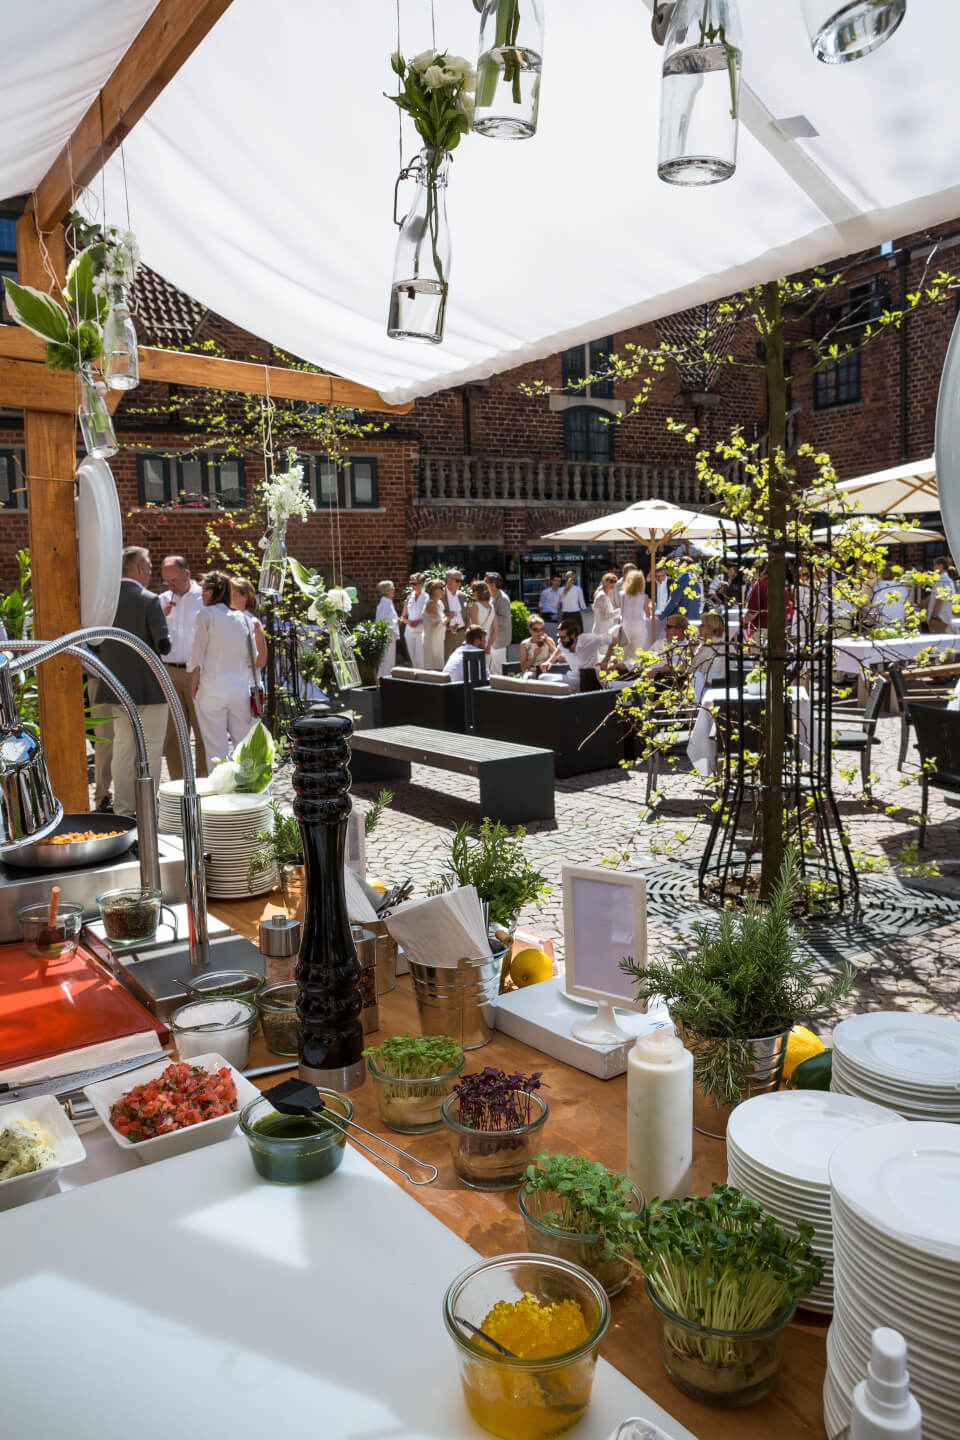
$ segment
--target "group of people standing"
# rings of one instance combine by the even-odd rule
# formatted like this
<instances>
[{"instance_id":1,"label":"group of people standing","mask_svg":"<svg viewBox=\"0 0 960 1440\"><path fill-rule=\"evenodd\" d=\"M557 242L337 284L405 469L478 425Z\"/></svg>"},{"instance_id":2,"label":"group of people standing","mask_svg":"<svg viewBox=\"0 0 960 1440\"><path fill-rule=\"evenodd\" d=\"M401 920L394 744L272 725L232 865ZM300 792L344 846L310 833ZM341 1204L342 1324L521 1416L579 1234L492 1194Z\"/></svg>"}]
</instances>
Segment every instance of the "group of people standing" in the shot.
<instances>
[{"instance_id":1,"label":"group of people standing","mask_svg":"<svg viewBox=\"0 0 960 1440\"><path fill-rule=\"evenodd\" d=\"M411 666L418 669L444 670L453 655L467 641L467 631L474 627L481 631L489 674L501 674L512 632L512 618L509 597L503 587L503 577L497 572L489 572L472 583L470 600L465 602L462 591L463 575L459 570L449 570L443 578L427 579L423 572L416 572L409 577L409 591L398 614L395 602L395 587L391 581L381 581L377 588L379 597L375 618L388 624L391 638L379 668L379 676L389 675L396 664L397 643L403 626L403 636Z\"/></svg>"},{"instance_id":2,"label":"group of people standing","mask_svg":"<svg viewBox=\"0 0 960 1440\"><path fill-rule=\"evenodd\" d=\"M196 774L205 776L213 762L227 758L263 708L261 673L267 659L264 631L256 613L256 591L249 581L216 570L196 582L183 556L168 555L160 570L166 588L158 595L149 589L153 566L148 549L131 545L123 550L121 585L114 625L142 639L162 661L194 735ZM136 754L132 727L105 681L98 681L95 697L95 801L97 809L132 815L135 809ZM175 731L160 681L133 649L117 641L104 641L99 654L136 704L142 720L153 778L158 782L164 754L171 779L182 778L181 758Z\"/></svg>"}]
</instances>

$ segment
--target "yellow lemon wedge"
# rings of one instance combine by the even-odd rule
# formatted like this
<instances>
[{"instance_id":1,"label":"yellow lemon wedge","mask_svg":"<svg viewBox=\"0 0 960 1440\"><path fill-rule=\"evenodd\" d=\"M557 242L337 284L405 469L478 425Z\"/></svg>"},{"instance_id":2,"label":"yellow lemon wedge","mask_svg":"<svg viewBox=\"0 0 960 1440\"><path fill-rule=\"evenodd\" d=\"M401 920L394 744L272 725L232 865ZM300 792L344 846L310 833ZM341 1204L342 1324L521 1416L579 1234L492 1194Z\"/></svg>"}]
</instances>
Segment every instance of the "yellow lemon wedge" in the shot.
<instances>
[{"instance_id":1,"label":"yellow lemon wedge","mask_svg":"<svg viewBox=\"0 0 960 1440\"><path fill-rule=\"evenodd\" d=\"M550 979L553 973L553 964L549 956L539 949L528 948L523 950L513 959L510 969L510 977L514 984L521 988Z\"/></svg>"},{"instance_id":2,"label":"yellow lemon wedge","mask_svg":"<svg viewBox=\"0 0 960 1440\"><path fill-rule=\"evenodd\" d=\"M803 1062L824 1051L825 1047L818 1037L806 1027L798 1025L792 1029L788 1038L783 1074L784 1080L789 1080L797 1066Z\"/></svg>"},{"instance_id":3,"label":"yellow lemon wedge","mask_svg":"<svg viewBox=\"0 0 960 1440\"><path fill-rule=\"evenodd\" d=\"M367 877L366 882L370 888L384 895L388 888L387 884L381 879L374 877Z\"/></svg>"}]
</instances>

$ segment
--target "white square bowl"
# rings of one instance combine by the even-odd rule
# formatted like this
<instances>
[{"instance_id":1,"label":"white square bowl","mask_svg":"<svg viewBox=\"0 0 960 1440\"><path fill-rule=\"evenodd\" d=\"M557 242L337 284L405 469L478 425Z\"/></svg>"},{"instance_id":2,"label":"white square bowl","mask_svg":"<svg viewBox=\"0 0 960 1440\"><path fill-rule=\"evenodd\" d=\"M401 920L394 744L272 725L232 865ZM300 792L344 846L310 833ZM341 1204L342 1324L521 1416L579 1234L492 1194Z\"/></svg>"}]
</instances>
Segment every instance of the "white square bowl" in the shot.
<instances>
[{"instance_id":1,"label":"white square bowl","mask_svg":"<svg viewBox=\"0 0 960 1440\"><path fill-rule=\"evenodd\" d=\"M11 1208L48 1194L54 1187L63 1168L83 1161L86 1156L85 1148L72 1124L56 1098L52 1094L0 1105L0 1130L15 1119L36 1123L47 1135L49 1145L57 1157L57 1164L19 1176L0 1181L0 1211Z\"/></svg>"},{"instance_id":2,"label":"white square bowl","mask_svg":"<svg viewBox=\"0 0 960 1440\"><path fill-rule=\"evenodd\" d=\"M237 1091L237 1109L227 1114L139 1142L133 1142L118 1132L110 1122L111 1106L136 1085L158 1078L170 1064L175 1063L174 1056L85 1087L84 1091L109 1134L121 1148L131 1151L144 1163L151 1163L207 1146L229 1137L237 1127L240 1112L247 1103L259 1095L260 1091L223 1057L214 1052L190 1058L188 1064L213 1072L225 1066L231 1071Z\"/></svg>"}]
</instances>

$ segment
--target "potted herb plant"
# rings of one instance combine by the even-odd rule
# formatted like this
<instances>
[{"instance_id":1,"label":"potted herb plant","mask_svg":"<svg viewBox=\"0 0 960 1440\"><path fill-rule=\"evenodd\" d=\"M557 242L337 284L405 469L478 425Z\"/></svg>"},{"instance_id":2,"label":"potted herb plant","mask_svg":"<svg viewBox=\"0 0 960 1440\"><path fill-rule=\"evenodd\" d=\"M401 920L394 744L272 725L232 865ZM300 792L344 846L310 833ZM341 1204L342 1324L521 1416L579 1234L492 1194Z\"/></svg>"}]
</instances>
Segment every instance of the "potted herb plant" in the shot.
<instances>
[{"instance_id":1,"label":"potted herb plant","mask_svg":"<svg viewBox=\"0 0 960 1440\"><path fill-rule=\"evenodd\" d=\"M475 1189L488 1190L509 1189L520 1184L536 1150L549 1112L547 1102L535 1093L541 1086L541 1074L537 1072L527 1077L487 1067L483 1071L463 1076L443 1103L441 1114L447 1130L455 1172L464 1183Z\"/></svg>"},{"instance_id":2,"label":"potted herb plant","mask_svg":"<svg viewBox=\"0 0 960 1440\"><path fill-rule=\"evenodd\" d=\"M390 634L387 622L380 620L365 620L355 625L351 633L354 644L354 654L362 682L361 686L344 693L343 698L345 709L355 712L355 724L358 729L377 728L382 722L382 710L377 671L389 644Z\"/></svg>"},{"instance_id":3,"label":"potted herb plant","mask_svg":"<svg viewBox=\"0 0 960 1440\"><path fill-rule=\"evenodd\" d=\"M274 864L279 868L285 909L303 924L305 905L305 872L299 823L293 814L285 812L275 803L271 803L272 820L270 829L260 831L255 835L256 847L249 862L248 885L252 889L255 875Z\"/></svg>"},{"instance_id":4,"label":"potted herb plant","mask_svg":"<svg viewBox=\"0 0 960 1440\"><path fill-rule=\"evenodd\" d=\"M818 960L803 947L790 915L799 870L795 851L788 851L769 908L749 898L740 914L724 910L715 929L701 923L693 926L696 942L692 949L674 948L666 959L640 967L632 960L622 961L622 968L636 978L638 999L662 996L693 1053L695 1079L705 1103L697 1115L697 1129L723 1138L730 1109L751 1095L779 1087L789 1032L798 1021L831 1008L852 988L853 972L846 966L832 980L817 980Z\"/></svg>"},{"instance_id":5,"label":"potted herb plant","mask_svg":"<svg viewBox=\"0 0 960 1440\"><path fill-rule=\"evenodd\" d=\"M367 1059L381 1118L390 1129L407 1134L418 1134L438 1129L443 1124L441 1109L465 1063L465 1054L457 1041L445 1036L413 1037L408 1033L401 1036L392 1036L362 1053Z\"/></svg>"},{"instance_id":6,"label":"potted herb plant","mask_svg":"<svg viewBox=\"0 0 960 1440\"><path fill-rule=\"evenodd\" d=\"M645 1272L647 1291L659 1317L661 1358L669 1378L680 1390L702 1402L731 1407L753 1404L770 1390L778 1371L785 1327L793 1317L797 1304L822 1278L822 1262L809 1245L812 1227L797 1221L797 1235L786 1230L755 1201L732 1187L714 1184L711 1195L653 1203L632 1227L634 1254Z\"/></svg>"},{"instance_id":7,"label":"potted herb plant","mask_svg":"<svg viewBox=\"0 0 960 1440\"><path fill-rule=\"evenodd\" d=\"M474 885L481 901L487 905L490 925L512 930L522 906L541 902L551 890L544 877L532 867L523 850L524 827L518 827L512 832L502 823L485 817L481 822L477 838L473 838L473 826L468 821L458 827L451 846L449 870L458 886Z\"/></svg>"},{"instance_id":8,"label":"potted herb plant","mask_svg":"<svg viewBox=\"0 0 960 1440\"><path fill-rule=\"evenodd\" d=\"M646 1204L643 1197L622 1172L613 1172L581 1156L541 1152L526 1171L517 1202L526 1228L527 1248L533 1252L547 1254L579 1265L594 1276L610 1298L623 1290L634 1264L627 1251L632 1250L631 1229Z\"/></svg>"}]
</instances>

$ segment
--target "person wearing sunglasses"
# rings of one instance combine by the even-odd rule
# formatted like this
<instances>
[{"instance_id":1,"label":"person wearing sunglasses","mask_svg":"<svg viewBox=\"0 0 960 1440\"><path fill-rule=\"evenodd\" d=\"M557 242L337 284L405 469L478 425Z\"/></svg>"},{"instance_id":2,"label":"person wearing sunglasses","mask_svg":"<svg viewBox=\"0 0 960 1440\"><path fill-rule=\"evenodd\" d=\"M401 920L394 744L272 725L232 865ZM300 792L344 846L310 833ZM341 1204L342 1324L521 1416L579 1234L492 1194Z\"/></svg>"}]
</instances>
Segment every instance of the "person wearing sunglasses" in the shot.
<instances>
[{"instance_id":1,"label":"person wearing sunglasses","mask_svg":"<svg viewBox=\"0 0 960 1440\"><path fill-rule=\"evenodd\" d=\"M538 614L531 614L528 619L529 636L521 644L521 667L524 672L537 672L552 659L557 647L552 639L546 634L544 620Z\"/></svg>"}]
</instances>

